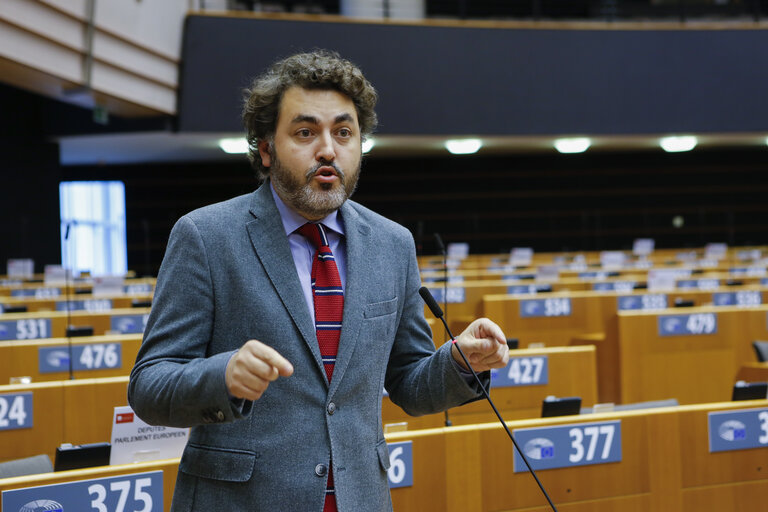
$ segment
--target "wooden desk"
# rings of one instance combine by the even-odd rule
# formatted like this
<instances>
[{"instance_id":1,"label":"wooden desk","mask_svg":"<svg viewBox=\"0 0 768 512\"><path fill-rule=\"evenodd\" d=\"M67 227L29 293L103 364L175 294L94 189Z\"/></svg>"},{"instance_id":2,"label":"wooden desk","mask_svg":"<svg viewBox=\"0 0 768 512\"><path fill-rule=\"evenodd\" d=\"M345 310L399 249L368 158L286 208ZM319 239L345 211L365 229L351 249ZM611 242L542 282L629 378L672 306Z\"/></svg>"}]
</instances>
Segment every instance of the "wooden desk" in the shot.
<instances>
[{"instance_id":1,"label":"wooden desk","mask_svg":"<svg viewBox=\"0 0 768 512\"><path fill-rule=\"evenodd\" d=\"M32 392L33 401L33 428L0 431L0 460L6 460L27 457L43 453L48 454L53 462L56 448L63 443L79 444L97 442L110 442L112 421L114 407L127 405L127 392L128 376L35 383L24 385L0 385L0 394Z\"/></svg>"},{"instance_id":2,"label":"wooden desk","mask_svg":"<svg viewBox=\"0 0 768 512\"><path fill-rule=\"evenodd\" d=\"M595 345L597 349L598 393L600 402L622 403L619 354L618 319L619 297L647 295L646 290L629 292L597 291L578 291L551 293L539 296L519 295L485 295L482 314L499 323L507 336L519 338L521 346L525 347L535 342L541 342L547 345ZM520 318L521 302L536 298L568 298L571 302L571 316ZM722 287L715 290L677 290L665 293L669 305L673 304L676 298L691 300L698 305L712 304L714 292L754 291L762 293L764 300L768 300L768 287L751 285L736 287ZM670 314L683 314L690 308L669 308L664 310ZM716 307L713 311L724 310L728 307Z\"/></svg>"},{"instance_id":3,"label":"wooden desk","mask_svg":"<svg viewBox=\"0 0 768 512\"><path fill-rule=\"evenodd\" d=\"M136 328L141 328L141 321L146 322L146 318L149 314L151 308L128 308L124 309L114 309L104 312L73 311L69 314L65 312L47 312L13 313L0 315L0 323L5 331L7 325L14 329L21 322L25 327L26 333L32 333L21 339L65 338L67 322L74 326L88 326L93 327L93 335L104 335L113 330L112 319L138 317L139 321L134 323ZM29 329L30 323L48 320L50 320L50 328L40 328L36 325ZM0 336L0 343L7 338ZM15 339L11 334L9 339Z\"/></svg>"},{"instance_id":4,"label":"wooden desk","mask_svg":"<svg viewBox=\"0 0 768 512\"><path fill-rule=\"evenodd\" d=\"M0 284L0 297L7 297L17 295L25 295L30 294L31 297L48 298L66 295L67 291L67 284L47 284L43 282L30 282L22 280L15 284ZM124 280L123 285L129 295L135 293L147 293L152 291L156 284L156 278L129 278ZM93 289L93 279L87 279L83 280L77 279L69 284L69 287L72 292L79 291L84 292ZM18 280L12 279L10 280L15 282Z\"/></svg>"},{"instance_id":5,"label":"wooden desk","mask_svg":"<svg viewBox=\"0 0 768 512\"><path fill-rule=\"evenodd\" d=\"M763 470L768 456L768 447L709 453L708 414L715 412L749 410L768 410L768 399L737 403L721 403L508 422L510 430L529 428L566 426L575 427L595 422L620 421L622 457L619 462L537 471L538 475L559 510L571 512L700 512L704 511L737 512L756 510L768 501L768 472ZM387 434L387 444L408 441L412 443L412 486L392 489L393 507L399 512L424 511L469 512L494 511L545 512L549 509L535 482L527 472L514 473L512 445L498 422ZM36 475L0 480L0 491L157 470L164 471L164 510L169 510L179 459Z\"/></svg>"},{"instance_id":6,"label":"wooden desk","mask_svg":"<svg viewBox=\"0 0 768 512\"><path fill-rule=\"evenodd\" d=\"M699 512L703 511L736 512L757 509L768 501L768 472L763 470L768 459L768 447L709 454L707 414L711 412L768 407L768 400L747 402L712 404L509 422L510 429L579 424L615 420L621 421L622 457L620 462L537 471L538 475L559 510L571 512L613 512L617 510L635 512ZM499 424L486 424L387 434L387 442L412 441L414 486L392 489L394 509L400 512L430 510L454 512L495 511L545 512L549 509L532 477L526 472L515 473L513 469L513 447Z\"/></svg>"},{"instance_id":7,"label":"wooden desk","mask_svg":"<svg viewBox=\"0 0 768 512\"><path fill-rule=\"evenodd\" d=\"M551 395L560 397L571 396L580 396L584 407L593 406L597 399L597 391L595 353L594 347L554 347L539 349L523 349L510 351L510 358L528 358L538 356L547 356L549 377L547 385L539 385L508 387L492 387L490 393L503 418L508 421L518 419L539 417L541 413L541 404L543 399ZM417 417L409 416L385 395L382 404L382 416L384 424L406 422L408 430L442 427L445 423L445 415L441 413ZM488 402L484 399L449 410L449 416L453 425L463 425L495 421L496 417Z\"/></svg>"},{"instance_id":8,"label":"wooden desk","mask_svg":"<svg viewBox=\"0 0 768 512\"><path fill-rule=\"evenodd\" d=\"M64 380L69 378L68 367L65 361L59 372L41 373L40 368L40 351L57 347L61 348L64 356L68 358L68 338L50 338L38 340L12 340L0 342L0 383L8 384L11 377L29 376L33 382ZM108 366L109 361L101 351L100 360L96 361L98 353L91 352L92 359L86 362L90 362L92 366L98 362L101 369L85 370L76 370L72 372L76 379L128 375L135 361L142 339L142 334L127 334L125 335L111 335L76 337L71 339L72 344L75 349L87 345L101 345L102 349L111 346L110 350L116 353L115 348L119 346L121 355L121 365Z\"/></svg>"},{"instance_id":9,"label":"wooden desk","mask_svg":"<svg viewBox=\"0 0 768 512\"><path fill-rule=\"evenodd\" d=\"M766 321L768 306L763 305L755 308L715 307L688 308L659 312L619 312L618 319L619 372L621 377L621 403L628 403L671 398L676 398L682 404L703 403L730 399L735 377L742 364L754 360L752 340L765 338L768 334L768 325ZM702 335L659 336L659 322L671 316L680 314L715 314L717 321L717 333Z\"/></svg>"},{"instance_id":10,"label":"wooden desk","mask_svg":"<svg viewBox=\"0 0 768 512\"><path fill-rule=\"evenodd\" d=\"M134 300L143 302L147 301L151 302L153 294L144 294L109 296L105 297L86 294L71 295L70 299L74 305L71 311L83 310L92 312L131 308ZM67 297L63 295L58 297L40 298L32 297L8 297L0 298L0 311L5 307L22 305L27 307L27 312L62 311L66 312L67 304Z\"/></svg>"}]
</instances>

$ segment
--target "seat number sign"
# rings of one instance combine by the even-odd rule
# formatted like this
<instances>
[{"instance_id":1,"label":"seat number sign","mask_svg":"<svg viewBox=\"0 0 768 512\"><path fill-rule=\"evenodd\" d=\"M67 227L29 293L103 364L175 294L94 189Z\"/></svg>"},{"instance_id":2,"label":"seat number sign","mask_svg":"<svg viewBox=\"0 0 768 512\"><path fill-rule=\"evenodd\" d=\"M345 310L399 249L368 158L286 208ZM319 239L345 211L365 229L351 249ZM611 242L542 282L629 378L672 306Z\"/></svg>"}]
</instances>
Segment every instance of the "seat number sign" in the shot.
<instances>
[{"instance_id":1,"label":"seat number sign","mask_svg":"<svg viewBox=\"0 0 768 512\"><path fill-rule=\"evenodd\" d=\"M708 413L709 452L716 452L768 447L768 408L757 409L713 412Z\"/></svg>"},{"instance_id":2,"label":"seat number sign","mask_svg":"<svg viewBox=\"0 0 768 512\"><path fill-rule=\"evenodd\" d=\"M541 470L618 462L622 461L621 423L619 420L605 422L573 424L551 427L540 427L514 430L514 435L534 470ZM514 469L515 473L527 471L527 467L517 451L514 454Z\"/></svg>"},{"instance_id":3,"label":"seat number sign","mask_svg":"<svg viewBox=\"0 0 768 512\"><path fill-rule=\"evenodd\" d=\"M72 369L76 371L122 368L121 343L108 343L106 344L72 345L72 354L73 358ZM51 373L69 371L69 350L67 346L56 346L54 347L42 347L38 348L39 373Z\"/></svg>"},{"instance_id":4,"label":"seat number sign","mask_svg":"<svg viewBox=\"0 0 768 512\"><path fill-rule=\"evenodd\" d=\"M0 394L0 431L9 430L25 429L33 427L33 395L30 391L23 393L18 393Z\"/></svg>"},{"instance_id":5,"label":"seat number sign","mask_svg":"<svg viewBox=\"0 0 768 512\"><path fill-rule=\"evenodd\" d=\"M12 511L27 510L51 510L89 512L161 512L163 508L163 471L153 471L144 473L128 474L111 477L78 481L42 486L3 491L2 496L2 510Z\"/></svg>"},{"instance_id":6,"label":"seat number sign","mask_svg":"<svg viewBox=\"0 0 768 512\"><path fill-rule=\"evenodd\" d=\"M677 315L666 315L658 317L658 336L700 335L708 335L717 333L717 314L713 313L693 313L695 314Z\"/></svg>"},{"instance_id":7,"label":"seat number sign","mask_svg":"<svg viewBox=\"0 0 768 512\"><path fill-rule=\"evenodd\" d=\"M111 317L111 330L120 332L122 334L139 334L144 332L149 315L147 314L140 314L136 315L119 315Z\"/></svg>"},{"instance_id":8,"label":"seat number sign","mask_svg":"<svg viewBox=\"0 0 768 512\"><path fill-rule=\"evenodd\" d=\"M618 297L617 306L619 311L630 310L643 310L666 309L668 302L666 294L643 294L641 295L630 295Z\"/></svg>"},{"instance_id":9,"label":"seat number sign","mask_svg":"<svg viewBox=\"0 0 768 512\"><path fill-rule=\"evenodd\" d=\"M525 299L520 301L520 317L546 317L571 316L571 298L548 298L546 299Z\"/></svg>"},{"instance_id":10,"label":"seat number sign","mask_svg":"<svg viewBox=\"0 0 768 512\"><path fill-rule=\"evenodd\" d=\"M497 369L491 369L491 387L506 387L540 385L548 384L548 356L542 355L543 356L519 357L510 357L508 364L505 368L496 370Z\"/></svg>"},{"instance_id":11,"label":"seat number sign","mask_svg":"<svg viewBox=\"0 0 768 512\"><path fill-rule=\"evenodd\" d=\"M443 288L434 287L429 289L437 303L464 303L466 299L465 287L460 287L452 286L447 288L447 296L446 294L446 290Z\"/></svg>"},{"instance_id":12,"label":"seat number sign","mask_svg":"<svg viewBox=\"0 0 768 512\"><path fill-rule=\"evenodd\" d=\"M407 442L388 443L390 466L388 472L388 482L390 488L409 487L413 485L413 472L412 441L405 441Z\"/></svg>"},{"instance_id":13,"label":"seat number sign","mask_svg":"<svg viewBox=\"0 0 768 512\"><path fill-rule=\"evenodd\" d=\"M0 340L22 340L48 338L52 336L51 331L51 318L30 318L26 319L4 321L0 322Z\"/></svg>"}]
</instances>

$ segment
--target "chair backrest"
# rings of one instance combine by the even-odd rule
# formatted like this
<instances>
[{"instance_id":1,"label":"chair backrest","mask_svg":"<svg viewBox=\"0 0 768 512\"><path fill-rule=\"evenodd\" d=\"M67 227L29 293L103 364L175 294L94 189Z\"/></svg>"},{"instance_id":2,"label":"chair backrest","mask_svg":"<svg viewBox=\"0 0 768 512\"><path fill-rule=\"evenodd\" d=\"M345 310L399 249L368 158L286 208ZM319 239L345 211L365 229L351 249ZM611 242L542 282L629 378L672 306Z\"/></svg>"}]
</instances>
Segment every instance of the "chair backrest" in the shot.
<instances>
[{"instance_id":1,"label":"chair backrest","mask_svg":"<svg viewBox=\"0 0 768 512\"><path fill-rule=\"evenodd\" d=\"M0 463L0 479L35 474L53 472L53 466L49 456L44 454L31 457L13 460Z\"/></svg>"},{"instance_id":2,"label":"chair backrest","mask_svg":"<svg viewBox=\"0 0 768 512\"><path fill-rule=\"evenodd\" d=\"M768 341L761 341L757 340L753 342L753 346L757 356L759 362L764 362L768 361Z\"/></svg>"}]
</instances>

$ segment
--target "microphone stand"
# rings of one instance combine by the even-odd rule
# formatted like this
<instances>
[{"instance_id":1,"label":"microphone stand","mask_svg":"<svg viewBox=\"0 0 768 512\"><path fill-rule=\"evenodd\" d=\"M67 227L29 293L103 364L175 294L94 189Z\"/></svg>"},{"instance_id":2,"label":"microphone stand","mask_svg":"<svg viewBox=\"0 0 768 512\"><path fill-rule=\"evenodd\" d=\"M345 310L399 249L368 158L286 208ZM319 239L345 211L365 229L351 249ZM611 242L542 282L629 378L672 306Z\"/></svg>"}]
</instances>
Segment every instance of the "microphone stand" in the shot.
<instances>
[{"instance_id":1,"label":"microphone stand","mask_svg":"<svg viewBox=\"0 0 768 512\"><path fill-rule=\"evenodd\" d=\"M439 233L434 233L434 237L439 250L443 258L442 266L443 280L443 306L444 314L447 319L447 290L448 280L447 257L446 249ZM453 426L452 422L450 419L448 410L443 411L445 419L444 424L447 427ZM446 323L445 328L446 335L451 336Z\"/></svg>"},{"instance_id":2,"label":"microphone stand","mask_svg":"<svg viewBox=\"0 0 768 512\"><path fill-rule=\"evenodd\" d=\"M423 299L434 315L442 321L451 338L451 342L456 348L462 359L482 391L483 396L487 399L497 417L501 423L514 446L544 495L553 511L557 512L557 509L535 473L528 460L516 441L492 400L488 392L469 362L455 338L451 333L442 311L432 295L426 287L421 287L419 292Z\"/></svg>"},{"instance_id":3,"label":"microphone stand","mask_svg":"<svg viewBox=\"0 0 768 512\"><path fill-rule=\"evenodd\" d=\"M71 318L72 300L71 296L72 292L71 285L71 270L65 267L66 300L67 320L65 333L67 337L68 351L68 363L69 379L74 381L73 366L73 352L71 326ZM72 221L68 221L65 233L64 239L66 243L67 251L70 255L70 266L72 266L71 248L69 240L70 230L72 225Z\"/></svg>"}]
</instances>

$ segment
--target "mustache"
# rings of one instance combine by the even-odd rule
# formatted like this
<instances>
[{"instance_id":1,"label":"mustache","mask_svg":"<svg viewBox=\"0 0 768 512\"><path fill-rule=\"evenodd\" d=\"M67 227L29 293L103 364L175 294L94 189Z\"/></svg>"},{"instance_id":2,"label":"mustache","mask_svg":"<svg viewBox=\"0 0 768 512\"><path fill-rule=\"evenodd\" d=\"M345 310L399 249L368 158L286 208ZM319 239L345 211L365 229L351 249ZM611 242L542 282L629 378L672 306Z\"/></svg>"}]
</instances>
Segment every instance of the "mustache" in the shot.
<instances>
[{"instance_id":1,"label":"mustache","mask_svg":"<svg viewBox=\"0 0 768 512\"><path fill-rule=\"evenodd\" d=\"M305 173L305 178L308 183L321 167L330 167L334 169L340 180L343 185L345 182L345 175L344 171L337 166L335 162L328 162L320 161L311 168Z\"/></svg>"}]
</instances>

